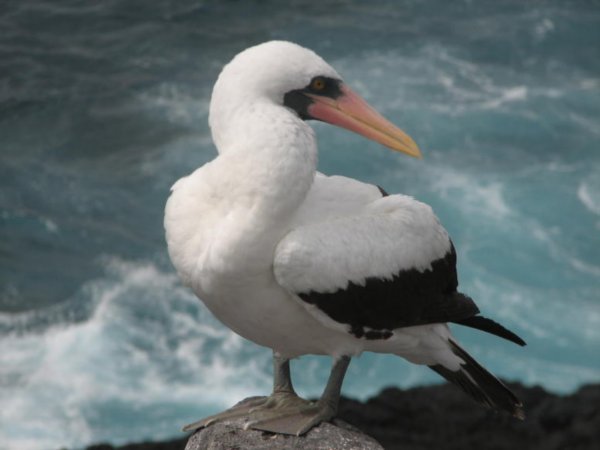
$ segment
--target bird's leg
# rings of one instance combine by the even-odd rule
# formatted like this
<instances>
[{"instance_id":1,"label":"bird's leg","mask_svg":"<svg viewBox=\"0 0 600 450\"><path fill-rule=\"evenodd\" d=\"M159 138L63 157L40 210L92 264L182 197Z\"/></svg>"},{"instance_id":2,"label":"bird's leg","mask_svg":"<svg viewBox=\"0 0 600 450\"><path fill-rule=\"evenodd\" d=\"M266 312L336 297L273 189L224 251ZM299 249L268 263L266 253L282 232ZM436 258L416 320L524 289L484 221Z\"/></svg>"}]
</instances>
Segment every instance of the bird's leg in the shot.
<instances>
[{"instance_id":1,"label":"bird's leg","mask_svg":"<svg viewBox=\"0 0 600 450\"><path fill-rule=\"evenodd\" d=\"M273 408L276 404L280 404L292 402L296 399L300 400L295 393L291 380L290 371L289 360L274 352L273 357L274 381L273 392L269 397L259 396L246 399L232 407L220 413L207 417L195 422L185 425L182 429L183 432L195 431L210 425L216 422L243 417L251 417L253 412L258 411L264 408Z\"/></svg>"},{"instance_id":2,"label":"bird's leg","mask_svg":"<svg viewBox=\"0 0 600 450\"><path fill-rule=\"evenodd\" d=\"M315 402L307 401L300 398L294 393L290 383L291 391L283 392L279 396L275 391L267 403L253 409L245 428L251 428L283 434L301 435L322 422L330 420L336 415L339 401L342 383L351 358L347 356L343 356L335 360L325 389L320 399ZM287 377L289 381L289 371Z\"/></svg>"},{"instance_id":3,"label":"bird's leg","mask_svg":"<svg viewBox=\"0 0 600 450\"><path fill-rule=\"evenodd\" d=\"M266 409L273 409L281 405L300 400L295 391L291 379L289 359L282 357L278 352L273 352L273 390L271 395L266 400L266 401L256 406L250 410L250 414Z\"/></svg>"},{"instance_id":4,"label":"bird's leg","mask_svg":"<svg viewBox=\"0 0 600 450\"><path fill-rule=\"evenodd\" d=\"M337 413L343 381L351 359L349 356L342 356L335 360L327 384L321 397L318 402L325 409L331 412L331 416L322 420L324 421L333 418Z\"/></svg>"},{"instance_id":5,"label":"bird's leg","mask_svg":"<svg viewBox=\"0 0 600 450\"><path fill-rule=\"evenodd\" d=\"M342 383L351 358L347 356L343 356L335 360L326 386L321 397L318 401L309 401L298 397L293 388L290 373L289 360L274 352L273 360L274 370L274 382L272 394L268 397L252 397L223 412L185 426L182 431L194 431L216 422L246 417L247 421L244 427L281 434L301 435L322 422L330 420L336 415L339 401Z\"/></svg>"},{"instance_id":6,"label":"bird's leg","mask_svg":"<svg viewBox=\"0 0 600 450\"><path fill-rule=\"evenodd\" d=\"M291 379L289 359L284 358L275 351L273 354L273 362L274 378L273 393L278 393L278 392L295 394Z\"/></svg>"}]
</instances>

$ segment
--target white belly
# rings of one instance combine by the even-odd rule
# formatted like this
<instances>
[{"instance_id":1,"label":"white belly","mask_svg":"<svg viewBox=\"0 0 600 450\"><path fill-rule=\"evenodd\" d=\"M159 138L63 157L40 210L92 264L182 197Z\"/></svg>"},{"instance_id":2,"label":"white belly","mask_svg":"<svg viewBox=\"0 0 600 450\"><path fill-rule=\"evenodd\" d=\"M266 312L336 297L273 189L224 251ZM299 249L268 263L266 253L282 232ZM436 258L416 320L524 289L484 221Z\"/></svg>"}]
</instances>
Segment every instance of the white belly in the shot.
<instances>
[{"instance_id":1,"label":"white belly","mask_svg":"<svg viewBox=\"0 0 600 450\"><path fill-rule=\"evenodd\" d=\"M268 228L264 222L272 211L269 209L262 214L246 204L238 204L232 199L223 199L220 194L230 192L222 187L223 175L218 177L219 183L211 182L210 171L214 161L175 184L165 210L165 228L170 257L184 283L190 287L220 321L239 335L258 344L271 348L288 357L293 357L305 354L321 354L336 355L361 353L363 343L345 332L324 327L300 303L277 284L272 271L274 248L289 227L284 220L278 219Z\"/></svg>"},{"instance_id":2,"label":"white belly","mask_svg":"<svg viewBox=\"0 0 600 450\"><path fill-rule=\"evenodd\" d=\"M244 282L224 279L212 283L208 292L197 285L194 290L213 314L223 323L239 335L260 345L271 348L287 357L294 357L306 354L321 354L335 356L345 354L355 355L363 351L363 343L349 334L324 327L295 299L277 285L270 273L251 280L245 277Z\"/></svg>"}]
</instances>

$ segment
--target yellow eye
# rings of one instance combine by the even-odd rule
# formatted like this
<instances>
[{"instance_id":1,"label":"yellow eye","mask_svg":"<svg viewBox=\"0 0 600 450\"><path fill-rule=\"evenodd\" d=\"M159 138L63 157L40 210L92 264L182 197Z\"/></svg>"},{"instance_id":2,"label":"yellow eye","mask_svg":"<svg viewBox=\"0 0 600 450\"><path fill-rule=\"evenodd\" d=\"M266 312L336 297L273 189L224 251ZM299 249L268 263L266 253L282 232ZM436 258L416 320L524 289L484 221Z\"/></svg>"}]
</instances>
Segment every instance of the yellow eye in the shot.
<instances>
[{"instance_id":1,"label":"yellow eye","mask_svg":"<svg viewBox=\"0 0 600 450\"><path fill-rule=\"evenodd\" d=\"M312 80L311 84L311 88L318 91L322 90L325 88L325 84L326 84L324 79L319 77Z\"/></svg>"}]
</instances>

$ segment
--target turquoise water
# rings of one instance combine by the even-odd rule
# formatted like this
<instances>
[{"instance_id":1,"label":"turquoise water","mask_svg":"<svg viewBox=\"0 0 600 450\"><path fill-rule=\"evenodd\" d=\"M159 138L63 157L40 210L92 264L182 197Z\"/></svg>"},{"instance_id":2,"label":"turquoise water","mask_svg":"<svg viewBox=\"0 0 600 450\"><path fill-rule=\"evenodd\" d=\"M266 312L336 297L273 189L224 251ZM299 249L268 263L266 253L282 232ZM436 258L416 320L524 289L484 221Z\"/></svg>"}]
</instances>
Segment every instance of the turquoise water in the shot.
<instances>
[{"instance_id":1,"label":"turquoise water","mask_svg":"<svg viewBox=\"0 0 600 450\"><path fill-rule=\"evenodd\" d=\"M344 131L317 123L321 171L347 175L416 197L432 205L457 244L461 289L475 298L484 313L499 320L529 341L524 349L474 331L455 329L462 343L497 375L565 393L600 379L600 11L598 2L474 2L416 1L258 2L158 1L48 2L4 2L0 15L0 449L48 449L107 441L118 443L176 436L182 424L223 408L248 395L269 392L271 353L232 334L212 318L200 302L179 283L167 258L162 226L163 208L171 183L215 156L206 123L211 86L223 64L244 47L274 38L292 40L316 50L336 67L352 87L418 141L425 157L421 162L404 157ZM343 388L346 395L365 398L387 385L406 387L440 381L434 373L390 356L366 354L353 362ZM329 360L307 356L293 363L295 380L303 395L318 395L327 377Z\"/></svg>"}]
</instances>

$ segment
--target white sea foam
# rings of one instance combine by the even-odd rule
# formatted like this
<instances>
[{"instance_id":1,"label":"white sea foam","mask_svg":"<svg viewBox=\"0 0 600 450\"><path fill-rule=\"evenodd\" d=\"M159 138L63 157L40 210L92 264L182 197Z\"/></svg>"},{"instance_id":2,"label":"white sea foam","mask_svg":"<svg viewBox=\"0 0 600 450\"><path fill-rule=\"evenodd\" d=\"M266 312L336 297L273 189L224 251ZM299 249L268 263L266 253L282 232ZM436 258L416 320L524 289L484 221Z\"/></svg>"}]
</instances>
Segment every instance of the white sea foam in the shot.
<instances>
[{"instance_id":1,"label":"white sea foam","mask_svg":"<svg viewBox=\"0 0 600 450\"><path fill-rule=\"evenodd\" d=\"M140 94L139 99L142 104L141 106L145 114L157 114L171 122L181 126L195 126L206 123L208 115L209 103L206 92L200 97L199 93L185 88L181 83L162 83L155 86L150 90Z\"/></svg>"},{"instance_id":2,"label":"white sea foam","mask_svg":"<svg viewBox=\"0 0 600 450\"><path fill-rule=\"evenodd\" d=\"M504 198L503 189L503 184L499 181L494 180L486 181L475 175L456 170L449 167L432 166L426 171L431 172L429 176L431 180L430 188L444 199L452 200L458 204L463 209L465 213L475 213L497 219L503 219L511 214L511 209Z\"/></svg>"},{"instance_id":3,"label":"white sea foam","mask_svg":"<svg viewBox=\"0 0 600 450\"><path fill-rule=\"evenodd\" d=\"M146 154L137 168L147 175L170 186L178 176L189 172L194 165L198 166L206 162L216 154L208 125L209 94L205 92L199 92L185 87L180 84L163 83L139 94L137 100L142 114L160 122L165 122L174 128L175 132L171 139L160 150L158 155Z\"/></svg>"},{"instance_id":4,"label":"white sea foam","mask_svg":"<svg viewBox=\"0 0 600 450\"><path fill-rule=\"evenodd\" d=\"M588 78L581 80L579 83L580 88L586 90L595 90L599 88L600 88L600 78Z\"/></svg>"},{"instance_id":5,"label":"white sea foam","mask_svg":"<svg viewBox=\"0 0 600 450\"><path fill-rule=\"evenodd\" d=\"M569 266L576 271L582 273L598 277L600 277L600 267L591 263L585 261L576 255L573 249L565 245L560 235L560 231L555 228L547 228L534 221L525 221L528 230L533 238L541 243L554 261L561 261ZM600 337L600 330L598 335Z\"/></svg>"},{"instance_id":6,"label":"white sea foam","mask_svg":"<svg viewBox=\"0 0 600 450\"><path fill-rule=\"evenodd\" d=\"M548 18L544 18L536 24L533 30L535 34L537 39L542 40L550 33L555 30L555 26L553 21Z\"/></svg>"},{"instance_id":7,"label":"white sea foam","mask_svg":"<svg viewBox=\"0 0 600 450\"><path fill-rule=\"evenodd\" d=\"M193 295L179 285L174 274L161 272L154 264L125 262L113 258L107 262L107 278L89 283L85 288L95 297L96 307L89 319L79 323L56 325L36 334L15 334L3 337L0 358L0 402L4 406L0 411L0 440L13 448L37 450L65 446L74 447L104 440L122 442L131 439L131 426L139 438L172 435L181 424L230 405L247 396L269 392L268 364L269 352L247 344L216 322ZM154 423L143 423L147 415L139 411L147 408L165 409L174 416L162 417L163 428L157 430ZM125 416L123 428L104 429L98 412ZM179 415L168 405L178 405Z\"/></svg>"},{"instance_id":8,"label":"white sea foam","mask_svg":"<svg viewBox=\"0 0 600 450\"><path fill-rule=\"evenodd\" d=\"M585 181L580 183L578 188L577 193L578 198L585 207L591 212L597 215L600 215L600 192L592 192L591 187Z\"/></svg>"},{"instance_id":9,"label":"white sea foam","mask_svg":"<svg viewBox=\"0 0 600 450\"><path fill-rule=\"evenodd\" d=\"M528 91L527 87L523 86L518 86L507 88L501 91L499 97L486 101L482 103L482 107L488 109L496 109L503 105L507 103L526 100L528 95Z\"/></svg>"},{"instance_id":10,"label":"white sea foam","mask_svg":"<svg viewBox=\"0 0 600 450\"><path fill-rule=\"evenodd\" d=\"M578 258L572 257L568 257L568 261L571 266L577 270L592 275L600 277L600 267L587 263L583 261Z\"/></svg>"},{"instance_id":11,"label":"white sea foam","mask_svg":"<svg viewBox=\"0 0 600 450\"><path fill-rule=\"evenodd\" d=\"M48 218L43 218L42 221L48 232L53 233L57 233L59 230L58 226L55 221L52 220Z\"/></svg>"}]
</instances>

